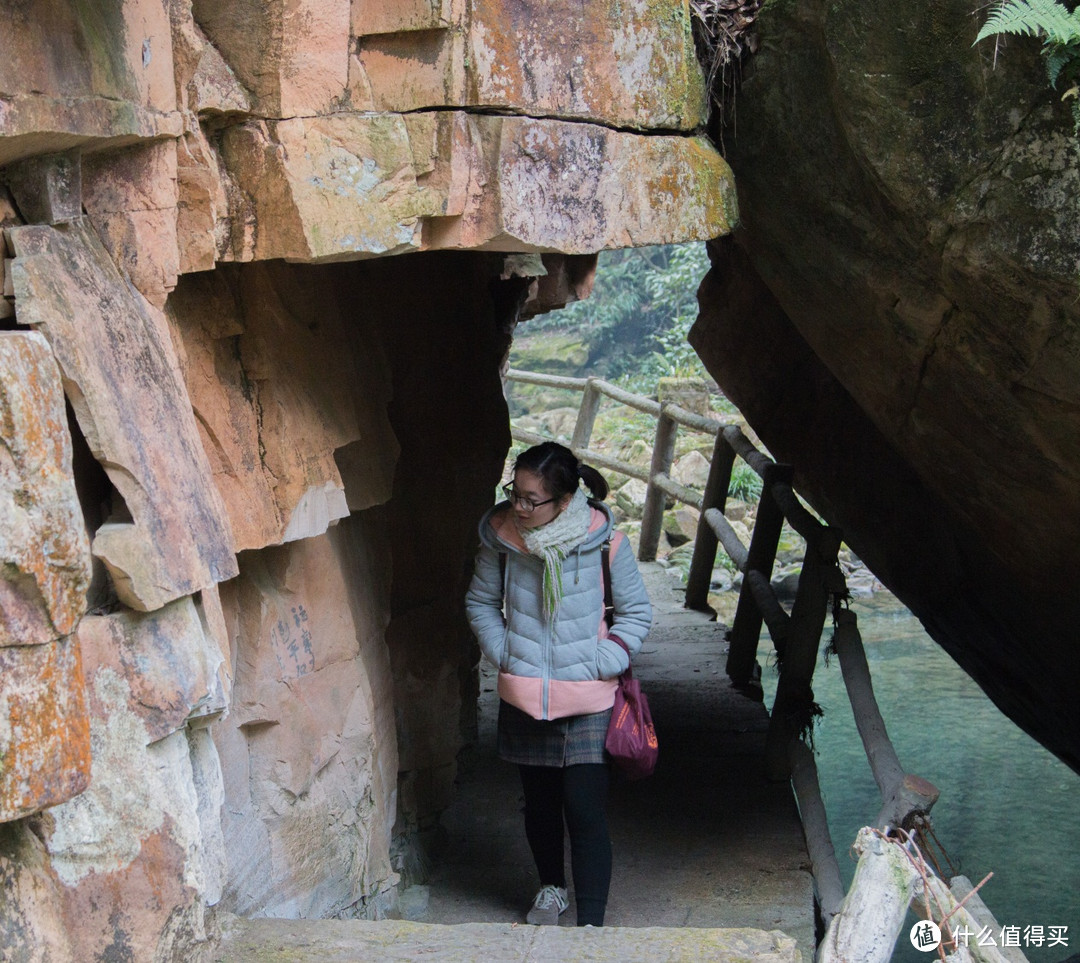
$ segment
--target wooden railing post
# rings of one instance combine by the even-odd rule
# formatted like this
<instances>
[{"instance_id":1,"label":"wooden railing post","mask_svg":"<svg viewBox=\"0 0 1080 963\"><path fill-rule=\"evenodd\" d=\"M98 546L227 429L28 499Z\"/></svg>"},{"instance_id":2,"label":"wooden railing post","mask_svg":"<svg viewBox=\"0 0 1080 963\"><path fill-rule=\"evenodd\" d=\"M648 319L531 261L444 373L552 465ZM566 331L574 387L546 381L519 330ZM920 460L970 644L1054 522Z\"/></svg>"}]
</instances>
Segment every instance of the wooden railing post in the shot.
<instances>
[{"instance_id":1,"label":"wooden railing post","mask_svg":"<svg viewBox=\"0 0 1080 963\"><path fill-rule=\"evenodd\" d=\"M790 776L789 744L812 719L810 712L813 701L812 683L822 632L829 610L830 595L828 575L830 567L835 566L840 540L834 529L824 528L815 543L808 543L789 625L787 642L780 666L780 673L766 741L766 776L774 780L786 779Z\"/></svg>"},{"instance_id":2,"label":"wooden railing post","mask_svg":"<svg viewBox=\"0 0 1080 963\"><path fill-rule=\"evenodd\" d=\"M747 572L753 570L761 573L766 580L770 578L784 518L783 514L771 490L775 481L791 481L793 473L792 466L770 463L763 468L763 485L747 559ZM725 671L736 686L746 685L750 681L756 662L758 643L763 617L755 602L745 574L730 635L730 647Z\"/></svg>"},{"instance_id":3,"label":"wooden railing post","mask_svg":"<svg viewBox=\"0 0 1080 963\"><path fill-rule=\"evenodd\" d=\"M685 607L696 610L713 612L708 603L708 593L719 540L704 515L709 509L716 508L723 514L736 454L721 432L716 437L709 474L703 494L703 505L697 528L691 565L686 588Z\"/></svg>"},{"instance_id":4,"label":"wooden railing post","mask_svg":"<svg viewBox=\"0 0 1080 963\"><path fill-rule=\"evenodd\" d=\"M662 409L658 419L650 470L650 476L642 518L638 558L642 561L655 561L662 527L666 494L655 483L656 475L668 475L672 465L678 426L676 421Z\"/></svg>"},{"instance_id":5,"label":"wooden railing post","mask_svg":"<svg viewBox=\"0 0 1080 963\"><path fill-rule=\"evenodd\" d=\"M589 444L602 397L593 378L589 378L583 390L583 395L573 433L571 445L572 449L587 449Z\"/></svg>"}]
</instances>

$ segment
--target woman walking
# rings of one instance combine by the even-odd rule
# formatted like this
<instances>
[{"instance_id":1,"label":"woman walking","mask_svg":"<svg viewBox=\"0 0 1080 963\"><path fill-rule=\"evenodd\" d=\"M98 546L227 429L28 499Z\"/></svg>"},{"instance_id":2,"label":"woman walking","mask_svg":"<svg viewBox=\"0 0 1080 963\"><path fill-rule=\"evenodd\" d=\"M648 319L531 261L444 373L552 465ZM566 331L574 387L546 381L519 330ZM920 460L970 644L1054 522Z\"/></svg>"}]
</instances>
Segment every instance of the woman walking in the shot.
<instances>
[{"instance_id":1,"label":"woman walking","mask_svg":"<svg viewBox=\"0 0 1080 963\"><path fill-rule=\"evenodd\" d=\"M466 601L468 618L485 657L499 668L498 750L500 757L519 766L525 802L525 828L541 885L527 916L528 923L555 925L568 904L564 857L564 824L569 837L578 926L603 924L611 875L612 853L605 812L609 774L603 746L619 677L639 649L651 625L651 605L625 535L614 531L611 513L601 500L607 496L608 485L596 469L581 464L567 447L548 441L523 452L515 462L512 484L503 487L508 500L487 512L480 523L481 544ZM613 617L609 628L605 618L604 553L608 561ZM596 500L586 499L582 481Z\"/></svg>"}]
</instances>

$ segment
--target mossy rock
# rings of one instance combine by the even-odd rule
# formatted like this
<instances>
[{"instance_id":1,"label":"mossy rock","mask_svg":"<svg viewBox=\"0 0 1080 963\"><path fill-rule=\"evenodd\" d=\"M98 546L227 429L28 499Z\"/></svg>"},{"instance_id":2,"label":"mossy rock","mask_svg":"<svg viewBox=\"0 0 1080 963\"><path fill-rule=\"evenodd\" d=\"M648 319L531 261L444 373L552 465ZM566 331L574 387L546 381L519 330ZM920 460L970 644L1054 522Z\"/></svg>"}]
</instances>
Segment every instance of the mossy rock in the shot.
<instances>
[{"instance_id":1,"label":"mossy rock","mask_svg":"<svg viewBox=\"0 0 1080 963\"><path fill-rule=\"evenodd\" d=\"M711 414L710 397L705 379L664 377L657 382L657 397L662 404L672 403L695 413L705 416Z\"/></svg>"},{"instance_id":2,"label":"mossy rock","mask_svg":"<svg viewBox=\"0 0 1080 963\"><path fill-rule=\"evenodd\" d=\"M581 338L566 332L544 332L516 339L510 356L511 366L522 370L567 376L581 376L589 361L589 349Z\"/></svg>"}]
</instances>

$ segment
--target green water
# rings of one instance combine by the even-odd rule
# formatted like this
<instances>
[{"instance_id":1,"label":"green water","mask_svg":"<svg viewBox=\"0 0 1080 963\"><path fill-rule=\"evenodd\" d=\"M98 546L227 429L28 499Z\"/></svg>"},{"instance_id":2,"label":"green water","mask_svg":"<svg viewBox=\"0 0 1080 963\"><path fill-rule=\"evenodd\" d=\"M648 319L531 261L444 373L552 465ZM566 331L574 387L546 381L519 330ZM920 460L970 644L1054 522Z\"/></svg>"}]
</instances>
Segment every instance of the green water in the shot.
<instances>
[{"instance_id":1,"label":"green water","mask_svg":"<svg viewBox=\"0 0 1080 963\"><path fill-rule=\"evenodd\" d=\"M945 652L928 637L919 622L893 596L884 593L851 603L857 614L877 698L891 738L904 768L933 782L942 792L932 812L935 833L958 870L976 883L991 871L994 875L980 892L999 925L1044 928L1067 926L1067 946L1026 945L1021 934L1020 950L1034 963L1055 963L1080 952L1080 777L1009 721ZM845 887L850 884L855 864L848 851L860 827L873 823L881 803L855 725L836 658L827 667L819 662L814 681L815 697L826 713L815 734L819 777ZM898 940L893 960L934 961L937 954L918 953L909 943L906 925ZM770 662L763 669L766 704L771 706L777 675ZM761 651L772 651L765 641Z\"/></svg>"}]
</instances>

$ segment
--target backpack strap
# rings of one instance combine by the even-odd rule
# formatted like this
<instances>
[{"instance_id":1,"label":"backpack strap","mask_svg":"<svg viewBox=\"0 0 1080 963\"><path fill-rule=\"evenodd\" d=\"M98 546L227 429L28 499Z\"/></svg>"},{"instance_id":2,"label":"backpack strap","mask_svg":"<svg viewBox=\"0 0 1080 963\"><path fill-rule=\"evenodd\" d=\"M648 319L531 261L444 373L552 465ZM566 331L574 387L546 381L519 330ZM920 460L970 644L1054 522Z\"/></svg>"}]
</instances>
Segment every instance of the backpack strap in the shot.
<instances>
[{"instance_id":1,"label":"backpack strap","mask_svg":"<svg viewBox=\"0 0 1080 963\"><path fill-rule=\"evenodd\" d=\"M609 539L603 542L601 559L604 593L604 620L610 630L614 620L614 608L611 583L610 560L611 540Z\"/></svg>"}]
</instances>

